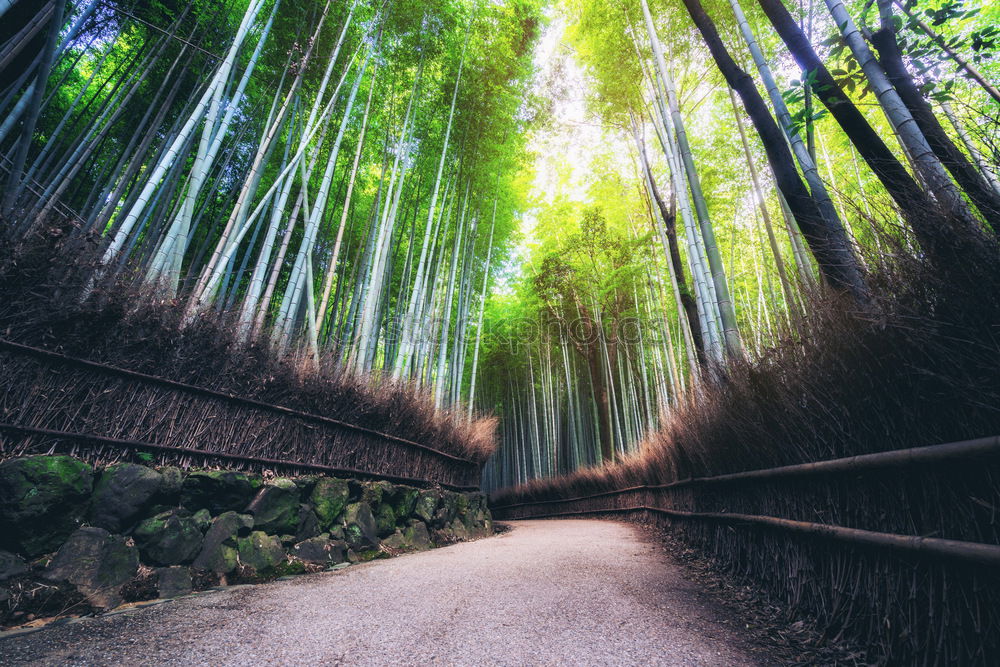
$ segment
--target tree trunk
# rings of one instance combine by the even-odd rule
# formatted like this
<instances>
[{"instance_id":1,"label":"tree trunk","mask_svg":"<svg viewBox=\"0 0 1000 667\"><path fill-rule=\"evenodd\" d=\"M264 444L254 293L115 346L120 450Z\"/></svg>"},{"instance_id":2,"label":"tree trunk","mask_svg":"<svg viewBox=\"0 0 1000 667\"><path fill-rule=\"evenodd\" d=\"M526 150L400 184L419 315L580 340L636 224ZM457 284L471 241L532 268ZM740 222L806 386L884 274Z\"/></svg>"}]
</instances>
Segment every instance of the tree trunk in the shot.
<instances>
[{"instance_id":1,"label":"tree trunk","mask_svg":"<svg viewBox=\"0 0 1000 667\"><path fill-rule=\"evenodd\" d=\"M691 192L704 242L710 271L718 306L726 350L734 358L742 357L742 349L736 317L722 260L718 250L704 197L685 131L672 81L666 67L659 41L646 0L642 0L642 8L654 56L654 62L666 88L679 149L679 157L682 162L690 184Z\"/></svg>"},{"instance_id":2,"label":"tree trunk","mask_svg":"<svg viewBox=\"0 0 1000 667\"><path fill-rule=\"evenodd\" d=\"M650 170L643 143L633 123L633 136L639 152L640 161L652 198L656 205L662 221L663 229L667 242L665 250L677 283L678 297L687 319L699 364L704 365L707 361L702 333L695 299L691 294L677 242L676 211L668 208L663 200Z\"/></svg>"}]
</instances>

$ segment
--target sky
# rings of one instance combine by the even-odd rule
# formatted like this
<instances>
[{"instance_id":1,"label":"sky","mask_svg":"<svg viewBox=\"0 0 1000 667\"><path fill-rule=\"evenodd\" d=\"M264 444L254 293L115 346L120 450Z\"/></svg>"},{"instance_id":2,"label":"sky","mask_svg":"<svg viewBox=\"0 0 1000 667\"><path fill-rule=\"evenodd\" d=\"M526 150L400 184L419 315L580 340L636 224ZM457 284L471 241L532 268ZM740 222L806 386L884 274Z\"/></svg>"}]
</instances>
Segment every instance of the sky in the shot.
<instances>
[{"instance_id":1,"label":"sky","mask_svg":"<svg viewBox=\"0 0 1000 667\"><path fill-rule=\"evenodd\" d=\"M566 35L569 21L556 7L547 8L548 20L536 47L534 58L535 75L533 93L549 101L547 122L533 131L528 146L534 157L532 166L533 176L529 207L522 213L521 240L496 287L496 293L508 293L520 271L520 267L536 244L535 228L545 206L551 204L560 195L572 201L589 202L590 170L594 147L608 145L600 120L588 111L586 101L589 89L586 72L577 61Z\"/></svg>"}]
</instances>

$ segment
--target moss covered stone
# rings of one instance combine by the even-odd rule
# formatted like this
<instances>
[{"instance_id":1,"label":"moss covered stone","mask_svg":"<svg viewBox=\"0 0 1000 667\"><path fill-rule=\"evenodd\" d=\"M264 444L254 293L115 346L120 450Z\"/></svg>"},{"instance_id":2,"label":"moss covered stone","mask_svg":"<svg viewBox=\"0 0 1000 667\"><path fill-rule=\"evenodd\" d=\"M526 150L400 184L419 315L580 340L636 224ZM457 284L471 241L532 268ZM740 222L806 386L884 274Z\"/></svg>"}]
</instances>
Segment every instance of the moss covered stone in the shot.
<instances>
[{"instance_id":1,"label":"moss covered stone","mask_svg":"<svg viewBox=\"0 0 1000 667\"><path fill-rule=\"evenodd\" d=\"M168 511L140 522L132 534L144 562L157 565L178 565L190 563L201 551L203 537L197 521L192 517L181 516L175 511Z\"/></svg>"},{"instance_id":2,"label":"moss covered stone","mask_svg":"<svg viewBox=\"0 0 1000 667\"><path fill-rule=\"evenodd\" d=\"M457 517L459 510L459 499L460 495L452 492L443 492L441 501L433 517L433 525L438 528L441 528L448 525Z\"/></svg>"},{"instance_id":3,"label":"moss covered stone","mask_svg":"<svg viewBox=\"0 0 1000 667\"><path fill-rule=\"evenodd\" d=\"M0 546L25 556L33 557L56 549L78 528L87 509L93 483L93 470L88 464L67 456L34 456L9 460L0 465Z\"/></svg>"},{"instance_id":4,"label":"moss covered stone","mask_svg":"<svg viewBox=\"0 0 1000 667\"><path fill-rule=\"evenodd\" d=\"M237 540L250 535L253 525L253 517L232 512L226 512L216 518L206 533L201 551L195 559L192 565L195 569L209 571L222 575L227 574L235 569L238 561Z\"/></svg>"},{"instance_id":5,"label":"moss covered stone","mask_svg":"<svg viewBox=\"0 0 1000 667\"><path fill-rule=\"evenodd\" d=\"M427 491L421 491L416 501L414 512L417 517L428 523L432 522L440 500L441 495L438 491L431 490Z\"/></svg>"},{"instance_id":6,"label":"moss covered stone","mask_svg":"<svg viewBox=\"0 0 1000 667\"><path fill-rule=\"evenodd\" d=\"M418 519L412 519L407 522L407 526L403 531L403 536L406 542L411 548L419 550L425 550L432 546L430 535L425 523Z\"/></svg>"},{"instance_id":7,"label":"moss covered stone","mask_svg":"<svg viewBox=\"0 0 1000 667\"><path fill-rule=\"evenodd\" d=\"M239 560L242 564L251 568L257 573L268 573L281 563L286 562L285 553L280 541L277 537L268 535L262 531L254 531L247 537L238 539L238 550Z\"/></svg>"},{"instance_id":8,"label":"moss covered stone","mask_svg":"<svg viewBox=\"0 0 1000 667\"><path fill-rule=\"evenodd\" d=\"M397 518L392 506L388 503L382 503L378 508L375 515L376 531L379 537L384 537L393 533L395 530Z\"/></svg>"},{"instance_id":9,"label":"moss covered stone","mask_svg":"<svg viewBox=\"0 0 1000 667\"><path fill-rule=\"evenodd\" d=\"M254 528L270 534L293 534L297 531L299 520L299 489L293 481L289 479L280 478L267 483L259 492L247 508L247 513L254 515Z\"/></svg>"},{"instance_id":10,"label":"moss covered stone","mask_svg":"<svg viewBox=\"0 0 1000 667\"><path fill-rule=\"evenodd\" d=\"M365 501L348 505L344 514L344 526L345 540L353 549L377 548L379 543L375 521L369 505Z\"/></svg>"},{"instance_id":11,"label":"moss covered stone","mask_svg":"<svg viewBox=\"0 0 1000 667\"><path fill-rule=\"evenodd\" d=\"M347 505L350 497L350 490L348 480L327 477L321 479L316 483L310 496L310 501L313 506L320 523L321 528L326 529L332 526L340 517Z\"/></svg>"},{"instance_id":12,"label":"moss covered stone","mask_svg":"<svg viewBox=\"0 0 1000 667\"><path fill-rule=\"evenodd\" d=\"M305 563L300 560L296 560L286 560L280 563L271 569L271 573L277 577L291 576L304 574L307 571Z\"/></svg>"},{"instance_id":13,"label":"moss covered stone","mask_svg":"<svg viewBox=\"0 0 1000 667\"><path fill-rule=\"evenodd\" d=\"M199 530L203 533L208 530L212 523L212 517L210 513L207 509L201 509L194 513L191 518L194 520Z\"/></svg>"},{"instance_id":14,"label":"moss covered stone","mask_svg":"<svg viewBox=\"0 0 1000 667\"><path fill-rule=\"evenodd\" d=\"M228 511L243 511L253 499L263 484L259 477L243 473L228 471L197 471L185 477L181 489L181 505L192 511L208 509L213 515Z\"/></svg>"},{"instance_id":15,"label":"moss covered stone","mask_svg":"<svg viewBox=\"0 0 1000 667\"><path fill-rule=\"evenodd\" d=\"M408 546L402 533L397 530L392 534L384 538L381 543L381 546L395 552L408 550Z\"/></svg>"},{"instance_id":16,"label":"moss covered stone","mask_svg":"<svg viewBox=\"0 0 1000 667\"><path fill-rule=\"evenodd\" d=\"M372 507L376 507L385 501L391 501L396 488L391 483L383 481L367 481L362 483L361 501L367 503Z\"/></svg>"},{"instance_id":17,"label":"moss covered stone","mask_svg":"<svg viewBox=\"0 0 1000 667\"><path fill-rule=\"evenodd\" d=\"M449 525L449 531L456 541L464 541L470 539L470 534L463 521L459 518L454 518Z\"/></svg>"},{"instance_id":18,"label":"moss covered stone","mask_svg":"<svg viewBox=\"0 0 1000 667\"><path fill-rule=\"evenodd\" d=\"M377 559L390 558L390 554L380 549L367 549L356 552L354 551L348 551L348 560L355 563L372 561Z\"/></svg>"},{"instance_id":19,"label":"moss covered stone","mask_svg":"<svg viewBox=\"0 0 1000 667\"><path fill-rule=\"evenodd\" d=\"M309 475L305 476L294 478L294 482L300 492L300 500L303 502L307 502L316 485L324 477L320 475Z\"/></svg>"},{"instance_id":20,"label":"moss covered stone","mask_svg":"<svg viewBox=\"0 0 1000 667\"><path fill-rule=\"evenodd\" d=\"M397 519L403 519L411 517L414 513L415 507L420 494L420 490L410 487L401 486L397 487L393 502L393 510L396 515Z\"/></svg>"},{"instance_id":21,"label":"moss covered stone","mask_svg":"<svg viewBox=\"0 0 1000 667\"><path fill-rule=\"evenodd\" d=\"M165 466L157 469L161 477L160 500L165 504L179 505L180 501L180 495L185 475L183 471L179 468L174 466Z\"/></svg>"}]
</instances>

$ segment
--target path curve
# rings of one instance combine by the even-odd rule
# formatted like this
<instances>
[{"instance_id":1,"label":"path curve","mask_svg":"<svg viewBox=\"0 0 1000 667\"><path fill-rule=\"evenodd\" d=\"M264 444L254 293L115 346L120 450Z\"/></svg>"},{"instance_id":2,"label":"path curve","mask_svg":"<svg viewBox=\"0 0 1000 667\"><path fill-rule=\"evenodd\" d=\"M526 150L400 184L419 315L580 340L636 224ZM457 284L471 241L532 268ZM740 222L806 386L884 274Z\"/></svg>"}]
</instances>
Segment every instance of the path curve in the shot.
<instances>
[{"instance_id":1,"label":"path curve","mask_svg":"<svg viewBox=\"0 0 1000 667\"><path fill-rule=\"evenodd\" d=\"M703 591L683 577L681 568L630 524L591 520L513 521L514 530L493 538L265 585L223 590L74 625L52 627L29 635L0 641L0 664L145 665L352 664L573 665L755 665L744 643Z\"/></svg>"}]
</instances>

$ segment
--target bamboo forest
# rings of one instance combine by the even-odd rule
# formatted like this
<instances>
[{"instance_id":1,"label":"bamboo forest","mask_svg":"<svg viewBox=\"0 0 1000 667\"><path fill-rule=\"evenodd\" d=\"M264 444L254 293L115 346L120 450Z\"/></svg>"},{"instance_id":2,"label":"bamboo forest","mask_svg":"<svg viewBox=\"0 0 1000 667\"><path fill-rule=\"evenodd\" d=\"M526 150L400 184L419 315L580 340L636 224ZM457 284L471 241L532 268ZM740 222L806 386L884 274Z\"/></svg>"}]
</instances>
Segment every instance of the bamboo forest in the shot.
<instances>
[{"instance_id":1,"label":"bamboo forest","mask_svg":"<svg viewBox=\"0 0 1000 667\"><path fill-rule=\"evenodd\" d=\"M29 457L65 453L103 471L83 523L126 535L148 562L139 513L109 528L95 517L114 465L183 468L179 522L194 512L191 468L263 476L264 490L245 510L261 527L266 493L294 477L296 519L283 530L255 527L293 564L302 543L346 539L344 560L414 548L416 531L438 546L492 532L492 521L574 515L644 521L672 534L738 582L750 582L817 629L791 651L688 663L662 657L625 659L623 664L938 664L994 664L1000 649L997 453L1000 421L1000 5L983 0L0 0L0 369L0 532L27 536L7 502L3 468ZM307 514L325 520L316 474L356 477L341 527L304 533ZM52 613L26 583L9 594L0 579L0 627ZM531 655L444 657L447 663L603 664L564 653ZM217 571L223 584L281 570L243 552L247 531L226 546L251 570ZM379 535L365 548L350 537L362 504ZM395 484L438 489L427 514ZM46 553L0 537L0 547L27 559ZM204 556L190 554L195 589ZM275 663L308 661L293 650Z\"/></svg>"}]
</instances>

